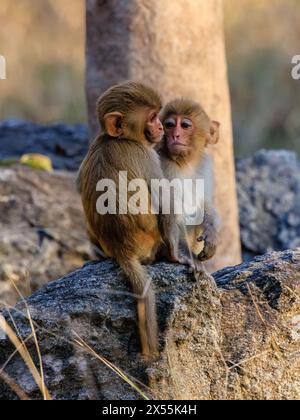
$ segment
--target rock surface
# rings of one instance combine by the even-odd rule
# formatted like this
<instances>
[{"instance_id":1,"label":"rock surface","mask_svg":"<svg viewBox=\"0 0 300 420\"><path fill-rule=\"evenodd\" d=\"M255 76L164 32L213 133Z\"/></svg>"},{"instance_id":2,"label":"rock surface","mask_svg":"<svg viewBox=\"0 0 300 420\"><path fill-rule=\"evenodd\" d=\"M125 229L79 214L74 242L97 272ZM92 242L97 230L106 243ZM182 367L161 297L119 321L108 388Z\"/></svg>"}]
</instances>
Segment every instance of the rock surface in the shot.
<instances>
[{"instance_id":1,"label":"rock surface","mask_svg":"<svg viewBox=\"0 0 300 420\"><path fill-rule=\"evenodd\" d=\"M300 164L295 153L287 151L263 151L257 153L251 158L237 160L237 180L240 214L241 236L245 255L253 256L273 250L295 249L300 246Z\"/></svg>"},{"instance_id":2,"label":"rock surface","mask_svg":"<svg viewBox=\"0 0 300 420\"><path fill-rule=\"evenodd\" d=\"M0 122L0 142L1 146L0 155L0 160L11 158L19 159L24 153L40 153L48 156L51 160L55 169L64 170L77 170L87 151L88 139L88 131L86 125L70 125L58 124L50 126L39 125L20 120L11 120Z\"/></svg>"},{"instance_id":3,"label":"rock surface","mask_svg":"<svg viewBox=\"0 0 300 420\"><path fill-rule=\"evenodd\" d=\"M196 281L182 266L159 264L149 268L157 293L162 352L160 360L147 367L140 358L135 319L135 305L121 271L111 262L89 263L80 270L48 285L27 300L33 318L35 322L44 365L46 383L54 399L111 399L124 400L140 398L138 393L99 359L77 344L80 336L100 357L104 357L133 378L140 381L138 385L147 395L162 399L299 399L300 392L300 250L269 254L237 267L227 268L215 274L217 288L208 276ZM40 394L23 362L15 355L6 366L5 372L20 385L31 398L40 398ZM32 333L21 301L11 313L24 340ZM13 352L13 347L3 335L0 339L0 367ZM0 380L0 399L15 398L14 394ZM32 340L27 340L28 347L36 362L36 351ZM141 383L150 384L150 388L144 388ZM6 311L5 316L9 321L9 315Z\"/></svg>"},{"instance_id":4,"label":"rock surface","mask_svg":"<svg viewBox=\"0 0 300 420\"><path fill-rule=\"evenodd\" d=\"M80 199L75 189L74 174L60 172L51 173L19 167L14 168L0 169L0 308L5 303L14 305L17 299L17 294L12 284L11 279L15 282L23 294L27 296L45 284L51 279L56 279L81 266L90 256L90 248L86 236L84 219Z\"/></svg>"}]
</instances>

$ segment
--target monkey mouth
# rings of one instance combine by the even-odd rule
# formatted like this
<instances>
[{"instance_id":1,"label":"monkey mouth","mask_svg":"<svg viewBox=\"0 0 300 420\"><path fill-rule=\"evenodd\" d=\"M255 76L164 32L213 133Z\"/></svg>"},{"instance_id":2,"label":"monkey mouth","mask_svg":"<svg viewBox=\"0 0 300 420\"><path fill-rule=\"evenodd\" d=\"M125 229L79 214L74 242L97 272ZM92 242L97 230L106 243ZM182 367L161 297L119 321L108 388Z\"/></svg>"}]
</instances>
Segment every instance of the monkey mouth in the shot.
<instances>
[{"instance_id":1,"label":"monkey mouth","mask_svg":"<svg viewBox=\"0 0 300 420\"><path fill-rule=\"evenodd\" d=\"M170 144L169 145L170 154L173 156L181 156L186 155L188 149L186 144L185 144L178 142L174 142Z\"/></svg>"},{"instance_id":2,"label":"monkey mouth","mask_svg":"<svg viewBox=\"0 0 300 420\"><path fill-rule=\"evenodd\" d=\"M172 147L186 147L186 144L176 141L174 141L169 145Z\"/></svg>"}]
</instances>

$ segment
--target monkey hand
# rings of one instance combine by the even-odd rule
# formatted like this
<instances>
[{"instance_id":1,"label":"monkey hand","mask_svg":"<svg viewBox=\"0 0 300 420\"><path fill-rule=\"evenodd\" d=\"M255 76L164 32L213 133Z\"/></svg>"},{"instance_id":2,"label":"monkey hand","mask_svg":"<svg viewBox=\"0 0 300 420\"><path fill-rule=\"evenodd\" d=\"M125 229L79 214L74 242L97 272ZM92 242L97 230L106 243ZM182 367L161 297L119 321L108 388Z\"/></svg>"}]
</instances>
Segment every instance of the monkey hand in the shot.
<instances>
[{"instance_id":1,"label":"monkey hand","mask_svg":"<svg viewBox=\"0 0 300 420\"><path fill-rule=\"evenodd\" d=\"M210 228L210 229L205 230L202 235L198 238L198 242L203 242L204 240L204 247L202 251L198 256L199 261L206 261L210 259L215 255L217 247L218 242L218 238L217 233L215 230Z\"/></svg>"}]
</instances>

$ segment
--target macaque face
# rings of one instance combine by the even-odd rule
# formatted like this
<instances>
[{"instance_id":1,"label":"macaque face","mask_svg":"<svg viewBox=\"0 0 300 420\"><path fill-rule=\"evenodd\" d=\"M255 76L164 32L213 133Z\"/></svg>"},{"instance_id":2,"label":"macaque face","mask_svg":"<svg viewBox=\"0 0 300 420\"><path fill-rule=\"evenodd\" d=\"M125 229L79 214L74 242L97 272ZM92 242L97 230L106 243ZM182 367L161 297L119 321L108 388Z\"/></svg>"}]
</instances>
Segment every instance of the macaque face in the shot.
<instances>
[{"instance_id":1,"label":"macaque face","mask_svg":"<svg viewBox=\"0 0 300 420\"><path fill-rule=\"evenodd\" d=\"M193 122L190 118L180 115L172 115L166 119L164 123L164 128L166 139L168 149L171 155L178 156L186 154L189 150L191 145L190 143L195 131L195 126Z\"/></svg>"},{"instance_id":2,"label":"macaque face","mask_svg":"<svg viewBox=\"0 0 300 420\"><path fill-rule=\"evenodd\" d=\"M146 127L145 132L146 137L150 142L155 144L160 143L164 135L164 131L163 126L159 118L159 112L155 110L152 110L148 115L146 123Z\"/></svg>"}]
</instances>

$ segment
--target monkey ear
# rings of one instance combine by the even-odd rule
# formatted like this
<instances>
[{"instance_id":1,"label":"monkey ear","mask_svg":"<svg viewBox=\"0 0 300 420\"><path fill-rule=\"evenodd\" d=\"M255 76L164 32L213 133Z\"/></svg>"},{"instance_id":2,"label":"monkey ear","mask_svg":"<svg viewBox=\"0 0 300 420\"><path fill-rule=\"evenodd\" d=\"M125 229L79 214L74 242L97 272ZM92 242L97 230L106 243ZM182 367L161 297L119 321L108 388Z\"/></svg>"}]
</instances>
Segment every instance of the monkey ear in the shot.
<instances>
[{"instance_id":1,"label":"monkey ear","mask_svg":"<svg viewBox=\"0 0 300 420\"><path fill-rule=\"evenodd\" d=\"M220 126L221 124L217 121L212 121L211 123L209 135L208 133L207 138L207 144L217 144L219 140L220 136Z\"/></svg>"},{"instance_id":2,"label":"monkey ear","mask_svg":"<svg viewBox=\"0 0 300 420\"><path fill-rule=\"evenodd\" d=\"M107 113L104 117L104 127L105 131L109 136L114 137L118 137L122 135L123 133L122 126L123 114L119 112L110 112L112 113Z\"/></svg>"}]
</instances>

